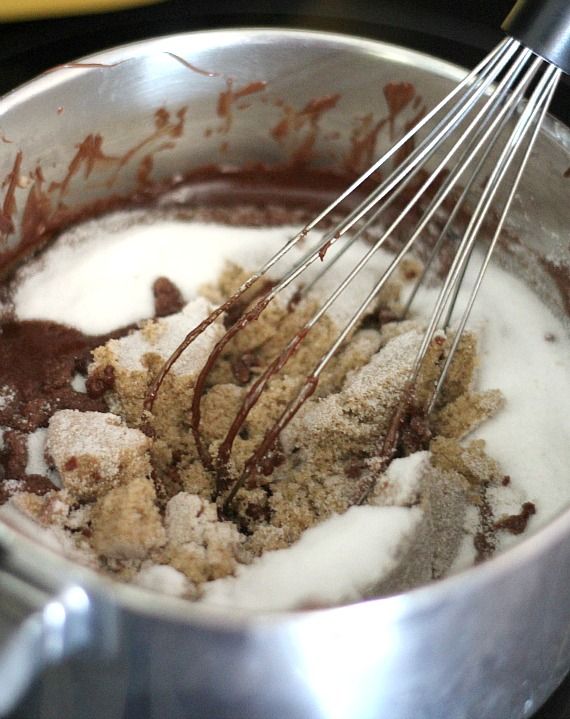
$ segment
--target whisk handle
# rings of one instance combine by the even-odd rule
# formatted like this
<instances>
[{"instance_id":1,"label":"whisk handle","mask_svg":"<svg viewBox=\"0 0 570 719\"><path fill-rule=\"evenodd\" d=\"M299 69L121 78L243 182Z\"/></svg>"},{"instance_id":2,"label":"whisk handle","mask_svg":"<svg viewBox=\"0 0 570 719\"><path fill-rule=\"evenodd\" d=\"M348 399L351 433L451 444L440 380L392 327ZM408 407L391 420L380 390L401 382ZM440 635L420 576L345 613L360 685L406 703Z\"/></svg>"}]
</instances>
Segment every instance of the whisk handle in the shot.
<instances>
[{"instance_id":1,"label":"whisk handle","mask_svg":"<svg viewBox=\"0 0 570 719\"><path fill-rule=\"evenodd\" d=\"M501 26L505 32L548 61L561 69L566 73L570 75L570 0L518 0Z\"/></svg>"},{"instance_id":2,"label":"whisk handle","mask_svg":"<svg viewBox=\"0 0 570 719\"><path fill-rule=\"evenodd\" d=\"M501 27L505 32L566 73L570 76L570 0L519 0L505 19Z\"/></svg>"}]
</instances>

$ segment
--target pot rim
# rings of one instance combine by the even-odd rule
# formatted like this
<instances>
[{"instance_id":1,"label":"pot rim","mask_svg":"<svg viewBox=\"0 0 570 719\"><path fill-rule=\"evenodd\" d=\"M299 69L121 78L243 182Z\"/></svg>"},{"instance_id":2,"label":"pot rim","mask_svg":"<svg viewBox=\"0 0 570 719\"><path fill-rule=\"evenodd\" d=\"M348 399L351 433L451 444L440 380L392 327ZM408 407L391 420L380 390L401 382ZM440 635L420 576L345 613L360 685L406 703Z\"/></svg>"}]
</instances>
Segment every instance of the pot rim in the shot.
<instances>
[{"instance_id":1,"label":"pot rim","mask_svg":"<svg viewBox=\"0 0 570 719\"><path fill-rule=\"evenodd\" d=\"M256 626L304 620L317 615L334 619L364 612L378 618L399 620L454 601L456 597L499 583L504 576L524 570L527 564L538 560L552 548L567 540L570 535L570 506L531 535L483 563L466 568L453 575L403 593L327 609L278 611L217 608L162 594L135 585L118 582L74 562L56 551L37 542L16 526L28 524L32 530L36 525L11 507L0 515L0 550L5 549L9 558L9 569L21 573L28 582L36 582L55 591L78 584L83 588L137 613L191 623L199 623L221 629L237 629L245 625ZM82 57L72 63L54 68L16 88L0 99L0 116L29 98L66 82L73 73L107 71L108 67L76 67L73 63L120 64L156 53L172 52L174 44L189 47L188 38L192 39L192 49L212 48L212 37L221 45L234 45L237 38L252 41L283 39L308 40L334 47L365 51L400 64L420 65L445 78L456 81L465 77L466 69L428 54L383 41L333 32L279 28L242 27L238 28L205 30L171 34L125 44ZM570 132L564 124L550 116L541 131L547 133L553 141L570 149ZM4 559L0 553L0 565Z\"/></svg>"}]
</instances>

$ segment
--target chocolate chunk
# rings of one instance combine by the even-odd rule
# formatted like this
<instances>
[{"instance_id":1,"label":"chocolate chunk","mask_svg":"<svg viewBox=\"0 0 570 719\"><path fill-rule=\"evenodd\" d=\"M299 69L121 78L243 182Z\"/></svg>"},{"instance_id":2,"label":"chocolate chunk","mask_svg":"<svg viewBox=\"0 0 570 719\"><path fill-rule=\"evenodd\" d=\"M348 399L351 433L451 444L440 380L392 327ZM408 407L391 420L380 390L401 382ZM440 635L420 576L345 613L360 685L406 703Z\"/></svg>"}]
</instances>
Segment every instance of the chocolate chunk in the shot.
<instances>
[{"instance_id":1,"label":"chocolate chunk","mask_svg":"<svg viewBox=\"0 0 570 719\"><path fill-rule=\"evenodd\" d=\"M430 428L428 419L424 411L417 407L412 406L401 430L400 443L405 455L414 453L421 450L427 449L432 438L432 433Z\"/></svg>"},{"instance_id":2,"label":"chocolate chunk","mask_svg":"<svg viewBox=\"0 0 570 719\"><path fill-rule=\"evenodd\" d=\"M526 529L530 517L536 513L536 505L532 502L525 502L522 506L519 514L506 517L495 522L494 529L507 531L514 535L522 534Z\"/></svg>"},{"instance_id":3,"label":"chocolate chunk","mask_svg":"<svg viewBox=\"0 0 570 719\"><path fill-rule=\"evenodd\" d=\"M76 469L78 465L78 462L76 457L75 456L71 456L64 464L63 466L64 470L70 472Z\"/></svg>"},{"instance_id":4,"label":"chocolate chunk","mask_svg":"<svg viewBox=\"0 0 570 719\"><path fill-rule=\"evenodd\" d=\"M115 382L115 370L111 365L107 365L101 372L97 371L87 378L86 383L87 394L92 398L100 398L108 391L113 389Z\"/></svg>"},{"instance_id":5,"label":"chocolate chunk","mask_svg":"<svg viewBox=\"0 0 570 719\"><path fill-rule=\"evenodd\" d=\"M246 352L241 355L232 359L231 362L231 367L233 375L239 385L246 385L250 380L252 375L251 368L259 366L259 361L255 354L251 352Z\"/></svg>"},{"instance_id":6,"label":"chocolate chunk","mask_svg":"<svg viewBox=\"0 0 570 719\"><path fill-rule=\"evenodd\" d=\"M250 369L242 357L239 357L232 359L231 366L233 375L237 382L242 385L246 385L249 381L251 377L251 371Z\"/></svg>"},{"instance_id":7,"label":"chocolate chunk","mask_svg":"<svg viewBox=\"0 0 570 719\"><path fill-rule=\"evenodd\" d=\"M287 307L288 312L292 312L297 307L300 302L302 298L302 287L299 287L294 293L291 297L288 302Z\"/></svg>"},{"instance_id":8,"label":"chocolate chunk","mask_svg":"<svg viewBox=\"0 0 570 719\"><path fill-rule=\"evenodd\" d=\"M249 503L247 506L245 511L246 515L255 521L261 521L259 520L269 521L271 512L269 507L267 504Z\"/></svg>"},{"instance_id":9,"label":"chocolate chunk","mask_svg":"<svg viewBox=\"0 0 570 719\"><path fill-rule=\"evenodd\" d=\"M362 474L364 467L363 463L357 460L349 462L344 468L344 472L345 476L351 479L358 479Z\"/></svg>"},{"instance_id":10,"label":"chocolate chunk","mask_svg":"<svg viewBox=\"0 0 570 719\"><path fill-rule=\"evenodd\" d=\"M0 453L0 463L4 470L4 476L8 479L18 478L24 474L28 459L27 442L27 435L16 430L6 430L3 436L4 447Z\"/></svg>"},{"instance_id":11,"label":"chocolate chunk","mask_svg":"<svg viewBox=\"0 0 570 719\"><path fill-rule=\"evenodd\" d=\"M42 496L51 491L57 491L58 488L45 476L37 474L32 474L26 475L21 479L21 491L35 494L39 496Z\"/></svg>"},{"instance_id":12,"label":"chocolate chunk","mask_svg":"<svg viewBox=\"0 0 570 719\"><path fill-rule=\"evenodd\" d=\"M166 277L159 277L153 284L152 288L154 299L154 309L156 317L162 317L173 314L181 310L185 304L183 296L179 289L171 280Z\"/></svg>"}]
</instances>

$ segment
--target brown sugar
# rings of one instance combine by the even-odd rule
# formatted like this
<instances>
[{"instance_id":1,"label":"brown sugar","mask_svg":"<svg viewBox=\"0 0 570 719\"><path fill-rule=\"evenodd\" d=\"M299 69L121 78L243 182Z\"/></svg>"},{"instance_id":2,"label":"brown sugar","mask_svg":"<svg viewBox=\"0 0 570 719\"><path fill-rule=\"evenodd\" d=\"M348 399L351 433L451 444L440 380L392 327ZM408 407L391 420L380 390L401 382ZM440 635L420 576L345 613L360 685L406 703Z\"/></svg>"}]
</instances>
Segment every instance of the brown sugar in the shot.
<instances>
[{"instance_id":1,"label":"brown sugar","mask_svg":"<svg viewBox=\"0 0 570 719\"><path fill-rule=\"evenodd\" d=\"M151 481L143 477L138 477L125 484L112 489L97 501L91 513L91 543L97 554L105 558L124 560L140 560L145 558L151 550L165 544L165 533L156 503L155 491Z\"/></svg>"},{"instance_id":2,"label":"brown sugar","mask_svg":"<svg viewBox=\"0 0 570 719\"><path fill-rule=\"evenodd\" d=\"M234 572L244 538L231 523L218 521L217 505L185 492L180 492L171 499L167 505L164 524L168 543L161 556L162 560L180 571L196 585L230 574Z\"/></svg>"},{"instance_id":3,"label":"brown sugar","mask_svg":"<svg viewBox=\"0 0 570 719\"><path fill-rule=\"evenodd\" d=\"M102 495L119 484L125 484L136 478L149 476L151 468L149 458L150 440L141 431L128 427L117 415L97 412L80 412L76 410L62 410L55 413L50 420L47 438L47 449L66 489L78 499L90 500Z\"/></svg>"}]
</instances>

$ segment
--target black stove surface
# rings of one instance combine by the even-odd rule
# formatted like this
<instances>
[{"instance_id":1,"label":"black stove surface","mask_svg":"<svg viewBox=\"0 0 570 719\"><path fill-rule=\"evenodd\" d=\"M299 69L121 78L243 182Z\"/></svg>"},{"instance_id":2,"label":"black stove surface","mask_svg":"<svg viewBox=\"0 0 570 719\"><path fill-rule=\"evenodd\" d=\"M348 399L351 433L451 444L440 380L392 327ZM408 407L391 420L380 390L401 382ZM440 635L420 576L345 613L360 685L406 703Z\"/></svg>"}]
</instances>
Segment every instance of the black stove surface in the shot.
<instances>
[{"instance_id":1,"label":"black stove surface","mask_svg":"<svg viewBox=\"0 0 570 719\"><path fill-rule=\"evenodd\" d=\"M0 95L53 66L102 49L149 37L190 30L245 26L275 26L343 32L392 42L430 53L465 66L474 66L501 38L500 23L511 7L512 0L401 0L273 0L270 4L263 0L211 0L207 3L197 3L192 0L167 0L156 5L112 13L0 24ZM44 701L48 683L57 692L63 681L69 691L69 675L52 671L35 685L21 705L8 719L55 719L54 706L48 707ZM570 719L570 674L547 703L535 714L533 719ZM553 113L570 125L570 82L565 76L552 108ZM146 719L134 707L126 706L122 719ZM76 716L97 716L89 711ZM442 719L448 719L442 706Z\"/></svg>"}]
</instances>

